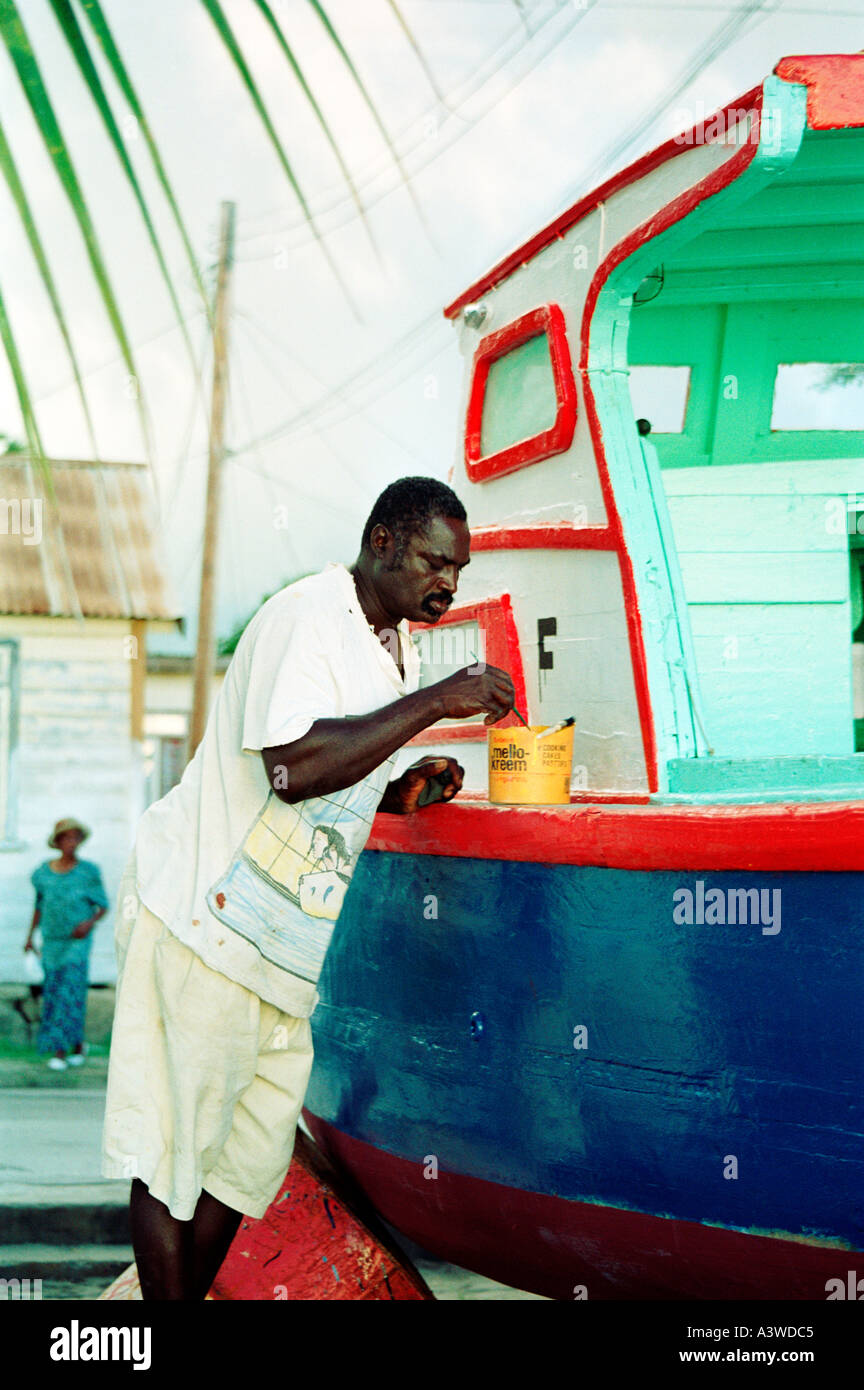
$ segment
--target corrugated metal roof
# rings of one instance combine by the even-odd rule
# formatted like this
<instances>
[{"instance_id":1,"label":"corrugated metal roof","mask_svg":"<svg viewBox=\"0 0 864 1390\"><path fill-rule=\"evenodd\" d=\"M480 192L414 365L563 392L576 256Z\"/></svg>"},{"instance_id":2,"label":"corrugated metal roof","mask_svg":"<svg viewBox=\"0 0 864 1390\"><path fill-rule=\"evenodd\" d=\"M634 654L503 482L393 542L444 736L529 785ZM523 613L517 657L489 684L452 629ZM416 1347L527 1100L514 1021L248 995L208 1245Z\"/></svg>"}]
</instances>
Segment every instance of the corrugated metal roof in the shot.
<instances>
[{"instance_id":1,"label":"corrugated metal roof","mask_svg":"<svg viewBox=\"0 0 864 1390\"><path fill-rule=\"evenodd\" d=\"M24 454L0 456L0 613L175 620L181 614L169 587L158 544L158 515L148 467L138 464L115 464L49 459L56 501L50 498L40 468Z\"/></svg>"}]
</instances>

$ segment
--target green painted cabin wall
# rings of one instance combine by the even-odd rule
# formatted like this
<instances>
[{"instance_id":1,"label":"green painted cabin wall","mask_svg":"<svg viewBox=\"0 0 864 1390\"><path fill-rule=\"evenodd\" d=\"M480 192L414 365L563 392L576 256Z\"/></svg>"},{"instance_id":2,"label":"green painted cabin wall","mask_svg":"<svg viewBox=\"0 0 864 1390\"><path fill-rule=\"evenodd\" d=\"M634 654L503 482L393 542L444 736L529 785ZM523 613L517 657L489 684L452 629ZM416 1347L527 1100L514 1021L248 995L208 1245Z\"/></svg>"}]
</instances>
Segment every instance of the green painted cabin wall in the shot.
<instances>
[{"instance_id":1,"label":"green painted cabin wall","mask_svg":"<svg viewBox=\"0 0 864 1390\"><path fill-rule=\"evenodd\" d=\"M808 135L795 162L766 190L672 254L656 301L633 305L630 318L627 355L631 365L691 365L691 382L683 433L651 435L662 467L692 630L707 739L719 756L842 755L854 752L851 674L851 608L848 536L826 524L831 498L864 493L864 431L770 431L775 371L779 361L862 361L864 352L864 141L860 133L839 132L822 138Z\"/></svg>"}]
</instances>

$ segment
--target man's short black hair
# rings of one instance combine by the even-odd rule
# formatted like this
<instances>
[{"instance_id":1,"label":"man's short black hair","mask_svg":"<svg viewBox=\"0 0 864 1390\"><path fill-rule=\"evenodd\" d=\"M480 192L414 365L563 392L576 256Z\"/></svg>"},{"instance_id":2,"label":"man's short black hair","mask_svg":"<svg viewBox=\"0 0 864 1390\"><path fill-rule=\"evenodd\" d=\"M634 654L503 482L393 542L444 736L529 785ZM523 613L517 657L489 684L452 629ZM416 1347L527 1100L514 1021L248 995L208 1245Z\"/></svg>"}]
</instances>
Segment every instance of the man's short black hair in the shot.
<instances>
[{"instance_id":1,"label":"man's short black hair","mask_svg":"<svg viewBox=\"0 0 864 1390\"><path fill-rule=\"evenodd\" d=\"M384 524L396 539L395 564L400 563L408 540L413 534L427 526L433 518L441 517L465 521L467 517L466 510L456 494L449 486L431 477L409 476L400 479L386 487L376 501L364 527L361 546L368 547L373 528L379 524Z\"/></svg>"}]
</instances>

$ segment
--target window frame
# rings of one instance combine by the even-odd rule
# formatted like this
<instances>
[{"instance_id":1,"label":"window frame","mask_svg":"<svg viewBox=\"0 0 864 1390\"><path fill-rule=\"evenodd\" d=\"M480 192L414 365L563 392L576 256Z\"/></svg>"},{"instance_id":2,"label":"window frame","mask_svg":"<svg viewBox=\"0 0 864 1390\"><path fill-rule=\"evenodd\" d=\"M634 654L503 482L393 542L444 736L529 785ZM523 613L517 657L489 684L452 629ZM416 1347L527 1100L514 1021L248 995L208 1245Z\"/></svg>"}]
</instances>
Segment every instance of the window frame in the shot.
<instances>
[{"instance_id":1,"label":"window frame","mask_svg":"<svg viewBox=\"0 0 864 1390\"><path fill-rule=\"evenodd\" d=\"M465 429L465 467L469 481L480 482L509 473L567 450L572 443L577 416L577 395L563 312L557 303L547 303L527 313L481 340L474 355ZM548 341L557 406L555 422L548 428L489 455L483 455L481 443L483 413L488 377L491 365L512 350L540 334L545 334Z\"/></svg>"},{"instance_id":2,"label":"window frame","mask_svg":"<svg viewBox=\"0 0 864 1390\"><path fill-rule=\"evenodd\" d=\"M524 669L518 633L509 592L484 600L455 604L435 623L409 623L410 633L439 629L445 626L475 622L485 635L485 651L476 655L488 665L508 670L513 681L516 707L525 713L527 704ZM451 724L437 723L421 731L409 741L411 746L458 741L486 742L489 727L482 723L458 721ZM521 724L518 717L511 712L495 725L496 730Z\"/></svg>"},{"instance_id":3,"label":"window frame","mask_svg":"<svg viewBox=\"0 0 864 1390\"><path fill-rule=\"evenodd\" d=\"M0 648L9 648L8 680L2 680L3 686L8 686L9 696L8 741L5 777L7 791L5 805L0 799L0 850L17 850L23 846L17 835L17 754L19 739L20 707L20 639L9 637L0 637Z\"/></svg>"}]
</instances>

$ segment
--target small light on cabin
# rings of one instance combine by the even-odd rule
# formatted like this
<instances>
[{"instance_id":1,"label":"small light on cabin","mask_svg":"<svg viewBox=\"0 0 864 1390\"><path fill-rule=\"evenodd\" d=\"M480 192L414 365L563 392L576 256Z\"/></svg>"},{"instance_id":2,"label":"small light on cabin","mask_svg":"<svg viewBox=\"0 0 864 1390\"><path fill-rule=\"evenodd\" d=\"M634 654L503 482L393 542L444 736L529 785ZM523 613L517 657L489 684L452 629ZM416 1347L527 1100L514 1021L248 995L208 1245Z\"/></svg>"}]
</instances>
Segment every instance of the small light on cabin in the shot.
<instances>
[{"instance_id":1,"label":"small light on cabin","mask_svg":"<svg viewBox=\"0 0 864 1390\"><path fill-rule=\"evenodd\" d=\"M463 310L463 317L467 326L474 328L478 328L482 325L489 315L489 307L483 300L472 304L466 305Z\"/></svg>"}]
</instances>

